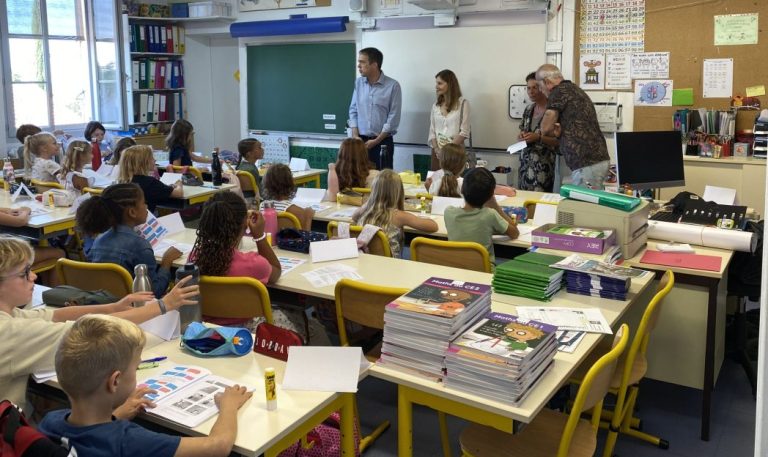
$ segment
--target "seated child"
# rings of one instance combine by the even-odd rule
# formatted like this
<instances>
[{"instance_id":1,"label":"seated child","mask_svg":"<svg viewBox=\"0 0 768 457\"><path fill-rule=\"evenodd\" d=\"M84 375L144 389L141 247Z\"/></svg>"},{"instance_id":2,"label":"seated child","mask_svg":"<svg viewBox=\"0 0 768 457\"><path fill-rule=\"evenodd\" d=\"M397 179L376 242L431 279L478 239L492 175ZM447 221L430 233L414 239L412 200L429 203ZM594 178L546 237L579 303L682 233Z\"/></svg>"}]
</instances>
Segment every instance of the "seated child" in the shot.
<instances>
[{"instance_id":1,"label":"seated child","mask_svg":"<svg viewBox=\"0 0 768 457\"><path fill-rule=\"evenodd\" d=\"M494 247L491 235L498 234L506 234L511 239L517 238L519 233L515 223L502 210L494 197L495 180L491 172L483 167L468 170L465 175L462 188L465 204L464 208L449 207L445 209L444 218L449 241L473 241L485 246L490 255L491 264L495 263Z\"/></svg>"},{"instance_id":2,"label":"seated child","mask_svg":"<svg viewBox=\"0 0 768 457\"><path fill-rule=\"evenodd\" d=\"M266 202L271 201L276 211L281 212L286 211L295 215L301 223L302 229L310 231L314 212L313 208L303 208L293 204L292 199L296 193L296 188L290 168L284 164L273 164L268 170L264 178L263 184L264 190L263 199L259 209L263 209Z\"/></svg>"},{"instance_id":3,"label":"seated child","mask_svg":"<svg viewBox=\"0 0 768 457\"><path fill-rule=\"evenodd\" d=\"M116 142L114 150L110 159L107 163L113 167L108 177L116 182L119 177L119 162L123 152L129 147L137 145L136 141L131 137L123 137Z\"/></svg>"},{"instance_id":4,"label":"seated child","mask_svg":"<svg viewBox=\"0 0 768 457\"><path fill-rule=\"evenodd\" d=\"M343 140L340 146L336 162L328 164L329 173L328 176L328 190L324 199L330 201L336 201L338 192L356 187L365 188L370 188L374 179L378 174L378 170L370 163L367 150L363 141L359 138L348 138Z\"/></svg>"},{"instance_id":5,"label":"seated child","mask_svg":"<svg viewBox=\"0 0 768 457\"><path fill-rule=\"evenodd\" d=\"M434 232L438 230L438 225L434 220L420 217L404 210L404 190L400 176L391 169L385 169L380 172L373 182L370 197L352 216L354 224L362 226L369 224L379 227L388 237L393 257L400 259L403 245L403 226L409 226L425 232Z\"/></svg>"},{"instance_id":6,"label":"seated child","mask_svg":"<svg viewBox=\"0 0 768 457\"><path fill-rule=\"evenodd\" d=\"M460 198L463 178L460 177L466 166L466 154L463 146L452 143L449 143L442 147L439 159L440 169L434 172L430 178L424 182L429 194L435 196Z\"/></svg>"},{"instance_id":7,"label":"seated child","mask_svg":"<svg viewBox=\"0 0 768 457\"><path fill-rule=\"evenodd\" d=\"M242 171L246 171L254 177L256 184L258 188L254 190L253 203L255 206L260 202L263 191L262 179L259 172L256 162L264 157L264 150L261 143L256 138L248 138L241 140L238 144L238 160L236 166L236 170Z\"/></svg>"},{"instance_id":8,"label":"seated child","mask_svg":"<svg viewBox=\"0 0 768 457\"><path fill-rule=\"evenodd\" d=\"M66 331L56 352L55 363L59 383L71 403L71 408L48 413L40 424L40 430L54 440L58 440L75 455L94 457L133 456L169 457L176 456L229 456L237 434L237 412L253 395L244 388L237 385L226 388L222 394L214 397L219 413L208 437L181 437L150 431L131 421L114 417L112 410L133 397L138 403L134 411L134 415L144 408L154 406L149 400L140 400L144 394L154 392L149 389L136 389L137 370L146 341L143 331L134 323L111 316L86 316L79 319Z\"/></svg>"},{"instance_id":9,"label":"seated child","mask_svg":"<svg viewBox=\"0 0 768 457\"><path fill-rule=\"evenodd\" d=\"M183 187L181 181L177 181L173 186L168 186L153 176L156 170L152 147L145 145L138 145L129 147L123 151L119 164L119 183L134 183L140 186L150 212L154 213L157 205L162 203L172 197L178 198L183 196Z\"/></svg>"},{"instance_id":10,"label":"seated child","mask_svg":"<svg viewBox=\"0 0 768 457\"><path fill-rule=\"evenodd\" d=\"M32 135L42 132L41 128L35 125L31 124L23 124L17 128L16 133L16 138L21 144L17 150L16 157L23 159L24 155L24 145L26 137Z\"/></svg>"},{"instance_id":11,"label":"seated child","mask_svg":"<svg viewBox=\"0 0 768 457\"><path fill-rule=\"evenodd\" d=\"M174 289L161 299L153 299L153 294L149 292L130 294L115 303L103 305L75 306L56 309L42 308L28 310L21 308L31 301L37 275L30 270L34 260L34 252L27 241L9 235L0 235L0 313L0 335L4 335L0 343L0 391L4 397L19 405L26 405L26 389L29 375L39 372L49 371L54 368L54 353L60 339L76 318L89 313L111 314L138 323L146 321L170 310L175 310L184 305L197 303L190 299L199 293L199 286L184 286L186 279L179 282ZM144 307L132 308L132 302L149 300Z\"/></svg>"},{"instance_id":12,"label":"seated child","mask_svg":"<svg viewBox=\"0 0 768 457\"><path fill-rule=\"evenodd\" d=\"M192 166L194 162L211 163L213 159L191 152L194 148L194 129L191 123L184 119L178 119L172 125L170 131L165 141L166 146L169 152L169 164L180 166Z\"/></svg>"},{"instance_id":13,"label":"seated child","mask_svg":"<svg viewBox=\"0 0 768 457\"><path fill-rule=\"evenodd\" d=\"M92 147L90 143L80 140L73 140L68 144L61 170L59 174L59 182L69 191L78 196L82 194L83 189L92 185L94 180L85 176L82 172L85 165L91 162L92 158Z\"/></svg>"},{"instance_id":14,"label":"seated child","mask_svg":"<svg viewBox=\"0 0 768 457\"><path fill-rule=\"evenodd\" d=\"M58 182L57 177L60 171L61 166L52 159L59 153L60 147L56 139L52 134L45 132L39 133L27 136L24 141L24 153L25 172L32 179L48 182Z\"/></svg>"},{"instance_id":15,"label":"seated child","mask_svg":"<svg viewBox=\"0 0 768 457\"><path fill-rule=\"evenodd\" d=\"M135 184L116 184L106 188L101 195L95 195L80 204L77 210L76 219L78 227L88 236L93 237L97 235L86 255L89 261L101 263L113 263L123 266L133 277L135 265L146 264L155 295L162 296L166 290L171 278L171 267L174 260L183 254L172 246L163 255L161 263L157 265L152 247L149 242L134 231L133 227L145 223L149 212L141 188Z\"/></svg>"}]
</instances>

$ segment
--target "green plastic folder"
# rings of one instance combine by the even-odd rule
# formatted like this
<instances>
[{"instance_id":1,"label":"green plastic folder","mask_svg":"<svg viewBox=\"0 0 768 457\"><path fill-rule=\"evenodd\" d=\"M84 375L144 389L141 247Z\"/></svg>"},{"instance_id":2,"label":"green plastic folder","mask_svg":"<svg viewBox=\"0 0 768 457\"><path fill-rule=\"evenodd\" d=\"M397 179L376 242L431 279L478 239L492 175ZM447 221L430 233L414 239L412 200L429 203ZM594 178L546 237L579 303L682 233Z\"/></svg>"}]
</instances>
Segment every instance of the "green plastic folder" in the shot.
<instances>
[{"instance_id":1,"label":"green plastic folder","mask_svg":"<svg viewBox=\"0 0 768 457\"><path fill-rule=\"evenodd\" d=\"M625 211L630 211L639 205L642 201L638 198L616 193L609 192L566 184L561 186L560 192L561 196L569 198L593 203Z\"/></svg>"},{"instance_id":2,"label":"green plastic folder","mask_svg":"<svg viewBox=\"0 0 768 457\"><path fill-rule=\"evenodd\" d=\"M535 252L527 252L514 258L515 261L518 261L536 264L540 265L549 266L558 262L565 259L565 257L554 255Z\"/></svg>"}]
</instances>

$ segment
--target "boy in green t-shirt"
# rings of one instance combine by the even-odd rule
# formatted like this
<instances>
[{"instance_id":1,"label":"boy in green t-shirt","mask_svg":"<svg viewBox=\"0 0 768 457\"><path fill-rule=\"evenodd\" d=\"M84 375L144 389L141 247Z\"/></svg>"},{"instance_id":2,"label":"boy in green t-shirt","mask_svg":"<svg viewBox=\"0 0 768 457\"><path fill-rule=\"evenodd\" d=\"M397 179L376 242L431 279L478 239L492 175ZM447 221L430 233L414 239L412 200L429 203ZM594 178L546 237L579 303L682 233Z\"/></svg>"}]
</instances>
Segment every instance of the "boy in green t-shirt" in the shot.
<instances>
[{"instance_id":1,"label":"boy in green t-shirt","mask_svg":"<svg viewBox=\"0 0 768 457\"><path fill-rule=\"evenodd\" d=\"M492 238L493 234L506 234L511 239L517 238L519 233L515 223L502 210L494 197L495 180L491 172L481 167L469 170L464 177L462 188L465 204L463 208L450 207L445 209L444 218L449 241L469 241L476 242L484 246L489 251L491 264L495 262L494 249Z\"/></svg>"}]
</instances>

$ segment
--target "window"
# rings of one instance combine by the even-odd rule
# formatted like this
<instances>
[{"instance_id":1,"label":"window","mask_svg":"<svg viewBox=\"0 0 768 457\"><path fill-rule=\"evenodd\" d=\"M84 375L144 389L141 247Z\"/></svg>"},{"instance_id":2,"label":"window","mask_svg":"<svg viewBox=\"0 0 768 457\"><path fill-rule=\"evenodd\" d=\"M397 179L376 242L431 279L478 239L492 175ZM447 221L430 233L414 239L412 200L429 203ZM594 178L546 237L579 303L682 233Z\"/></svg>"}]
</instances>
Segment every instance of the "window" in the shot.
<instances>
[{"instance_id":1,"label":"window","mask_svg":"<svg viewBox=\"0 0 768 457\"><path fill-rule=\"evenodd\" d=\"M102 121L106 124L120 123L119 80L117 25L114 0L0 0L0 37L2 41L2 62L9 136L14 137L17 125L29 123L48 129L80 126L95 118L106 116ZM87 17L92 17L89 11L95 11L104 21L93 27ZM98 100L106 98L107 102L102 106ZM118 103L113 102L117 94Z\"/></svg>"}]
</instances>

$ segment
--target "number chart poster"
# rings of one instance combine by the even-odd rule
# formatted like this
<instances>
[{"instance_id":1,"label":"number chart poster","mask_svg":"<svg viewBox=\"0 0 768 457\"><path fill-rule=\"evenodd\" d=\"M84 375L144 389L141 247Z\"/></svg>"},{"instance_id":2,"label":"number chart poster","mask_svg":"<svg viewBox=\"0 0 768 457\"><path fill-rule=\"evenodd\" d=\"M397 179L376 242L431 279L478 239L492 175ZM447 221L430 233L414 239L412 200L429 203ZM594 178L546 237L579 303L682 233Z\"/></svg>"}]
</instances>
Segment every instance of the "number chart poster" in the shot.
<instances>
[{"instance_id":1,"label":"number chart poster","mask_svg":"<svg viewBox=\"0 0 768 457\"><path fill-rule=\"evenodd\" d=\"M620 2L607 2L603 0L581 0L580 53L584 55L589 54L610 54L640 52L644 52L645 4L645 0L624 0Z\"/></svg>"}]
</instances>

